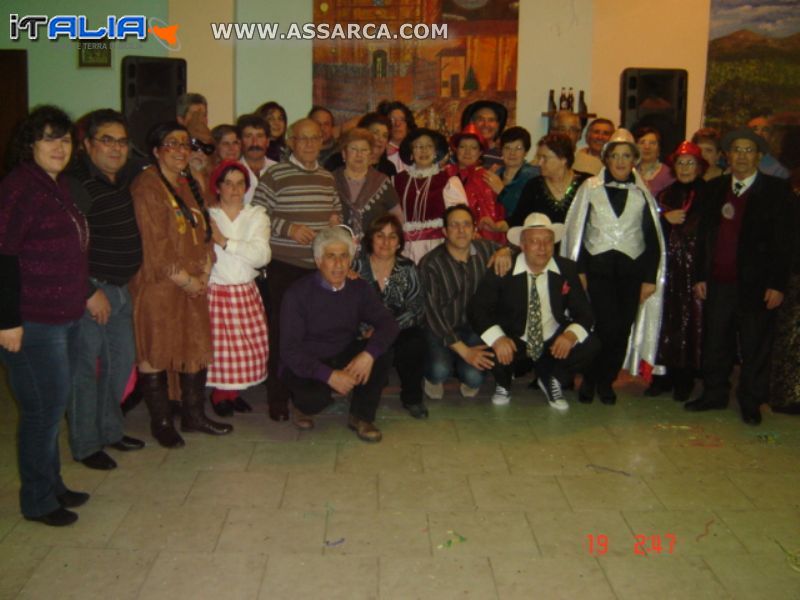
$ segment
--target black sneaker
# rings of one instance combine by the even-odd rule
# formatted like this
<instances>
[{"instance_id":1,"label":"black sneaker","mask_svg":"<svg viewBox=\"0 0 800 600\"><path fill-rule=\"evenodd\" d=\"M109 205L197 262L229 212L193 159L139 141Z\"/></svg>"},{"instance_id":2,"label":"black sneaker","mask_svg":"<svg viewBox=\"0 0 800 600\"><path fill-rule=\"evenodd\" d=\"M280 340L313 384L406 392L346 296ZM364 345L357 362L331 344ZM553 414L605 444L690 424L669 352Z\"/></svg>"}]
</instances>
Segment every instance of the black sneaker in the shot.
<instances>
[{"instance_id":1,"label":"black sneaker","mask_svg":"<svg viewBox=\"0 0 800 600\"><path fill-rule=\"evenodd\" d=\"M544 393L547 399L548 404L553 408L557 410L564 411L568 409L569 405L563 395L560 383L555 377L550 376L545 381L541 376L538 380L538 386Z\"/></svg>"}]
</instances>

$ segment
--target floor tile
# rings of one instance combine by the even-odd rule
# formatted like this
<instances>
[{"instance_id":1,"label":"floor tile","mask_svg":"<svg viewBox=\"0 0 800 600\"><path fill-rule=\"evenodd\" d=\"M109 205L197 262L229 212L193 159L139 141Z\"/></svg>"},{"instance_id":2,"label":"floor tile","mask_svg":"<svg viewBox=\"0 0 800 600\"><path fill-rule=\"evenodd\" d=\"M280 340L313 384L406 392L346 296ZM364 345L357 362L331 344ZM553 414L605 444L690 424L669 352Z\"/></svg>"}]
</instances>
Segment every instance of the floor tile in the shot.
<instances>
[{"instance_id":1,"label":"floor tile","mask_svg":"<svg viewBox=\"0 0 800 600\"><path fill-rule=\"evenodd\" d=\"M664 508L659 500L641 479L619 473L601 471L581 476L565 475L557 477L571 507L576 510L583 509L647 509Z\"/></svg>"},{"instance_id":2,"label":"floor tile","mask_svg":"<svg viewBox=\"0 0 800 600\"><path fill-rule=\"evenodd\" d=\"M398 557L403 556L419 557L430 556L430 542L426 514L420 511L398 511L348 512L338 510L328 516L325 554Z\"/></svg>"},{"instance_id":3,"label":"floor tile","mask_svg":"<svg viewBox=\"0 0 800 600\"><path fill-rule=\"evenodd\" d=\"M491 474L469 475L469 481L475 500L478 509L484 511L524 511L547 510L569 510L569 506L555 477L547 476Z\"/></svg>"},{"instance_id":4,"label":"floor tile","mask_svg":"<svg viewBox=\"0 0 800 600\"><path fill-rule=\"evenodd\" d=\"M279 552L270 556L259 599L264 600L296 600L304 598L320 597L320 584L324 585L324 599L329 600L375 600L378 596L378 561L377 557L334 555L321 556L309 555L284 555ZM392 562L400 559L394 557L388 560Z\"/></svg>"},{"instance_id":5,"label":"floor tile","mask_svg":"<svg viewBox=\"0 0 800 600\"><path fill-rule=\"evenodd\" d=\"M391 472L422 473L421 446L414 444L392 444L385 441L378 444L372 444L356 441L354 442L341 444L337 455L336 472L344 474L369 474Z\"/></svg>"},{"instance_id":6,"label":"floor tile","mask_svg":"<svg viewBox=\"0 0 800 600\"><path fill-rule=\"evenodd\" d=\"M199 505L189 506L177 506L136 504L130 511L116 530L108 545L112 548L125 549L187 551L211 552L216 544L226 518L228 509L224 507L211 507Z\"/></svg>"},{"instance_id":7,"label":"floor tile","mask_svg":"<svg viewBox=\"0 0 800 600\"><path fill-rule=\"evenodd\" d=\"M589 460L589 464L594 464L626 472L639 477L656 473L679 473L678 469L661 450L660 446L651 443L633 444L623 443L625 444L583 444L583 449Z\"/></svg>"},{"instance_id":8,"label":"floor tile","mask_svg":"<svg viewBox=\"0 0 800 600\"><path fill-rule=\"evenodd\" d=\"M383 443L396 443L400 441L405 444L409 443L418 444L453 443L458 441L457 429L452 420L433 420L429 419L419 420L407 417L379 419L376 423L383 433Z\"/></svg>"},{"instance_id":9,"label":"floor tile","mask_svg":"<svg viewBox=\"0 0 800 600\"><path fill-rule=\"evenodd\" d=\"M786 508L780 509L728 510L716 508L715 512L721 520L737 537L752 554L766 554L770 553L782 555L776 541L791 551L800 550L800 511Z\"/></svg>"},{"instance_id":10,"label":"floor tile","mask_svg":"<svg viewBox=\"0 0 800 600\"><path fill-rule=\"evenodd\" d=\"M303 512L287 510L265 510L261 508L233 508L229 511L214 552L239 552L278 555L285 553L292 554L298 553L321 554L324 546L326 515L324 511L313 512L309 511Z\"/></svg>"},{"instance_id":11,"label":"floor tile","mask_svg":"<svg viewBox=\"0 0 800 600\"><path fill-rule=\"evenodd\" d=\"M286 473L292 472L303 473L333 473L335 468L337 449L337 445L332 443L299 442L285 443L271 442L267 443L258 443L246 471L255 472L263 472Z\"/></svg>"},{"instance_id":12,"label":"floor tile","mask_svg":"<svg viewBox=\"0 0 800 600\"><path fill-rule=\"evenodd\" d=\"M29 579L31 575L53 549L49 546L23 545L0 543L0 565L2 565L2 577L0 577L0 598L7 599L16 598L18 593Z\"/></svg>"},{"instance_id":13,"label":"floor tile","mask_svg":"<svg viewBox=\"0 0 800 600\"><path fill-rule=\"evenodd\" d=\"M413 510L436 511L445 506L453 510L471 510L475 508L475 502L466 475L385 473L379 475L378 484L380 508L384 510Z\"/></svg>"},{"instance_id":14,"label":"floor tile","mask_svg":"<svg viewBox=\"0 0 800 600\"><path fill-rule=\"evenodd\" d=\"M528 520L542 556L546 558L590 558L596 556L631 556L633 548L633 535L619 511L611 510L596 510L558 511L540 510L527 513Z\"/></svg>"},{"instance_id":15,"label":"floor tile","mask_svg":"<svg viewBox=\"0 0 800 600\"><path fill-rule=\"evenodd\" d=\"M399 558L382 558L380 562L380 600L405 600L413 598L436 599L450 599L472 597L487 600L497 598L491 567L486 558L470 557L437 556L433 559Z\"/></svg>"},{"instance_id":16,"label":"floor tile","mask_svg":"<svg viewBox=\"0 0 800 600\"><path fill-rule=\"evenodd\" d=\"M20 598L72 598L76 599L93 598L114 598L115 600L136 599L143 583L156 558L156 552L152 551L76 548L56 547L36 568L20 593Z\"/></svg>"},{"instance_id":17,"label":"floor tile","mask_svg":"<svg viewBox=\"0 0 800 600\"><path fill-rule=\"evenodd\" d=\"M285 474L271 473L232 472L199 472L186 500L186 505L196 504L203 505L239 507L259 506L264 510L275 509L280 505L284 490L287 476Z\"/></svg>"},{"instance_id":18,"label":"floor tile","mask_svg":"<svg viewBox=\"0 0 800 600\"><path fill-rule=\"evenodd\" d=\"M602 557L598 560L619 600L654 598L673 600L699 599L720 600L729 598L729 594L722 586L706 563L699 557L678 557L674 556L644 557L635 556L626 558Z\"/></svg>"},{"instance_id":19,"label":"floor tile","mask_svg":"<svg viewBox=\"0 0 800 600\"><path fill-rule=\"evenodd\" d=\"M205 470L222 471L241 471L245 470L255 449L255 444L250 442L223 439L227 436L207 436L199 437L199 433L195 439L188 439L185 447L178 450L169 452L161 466L162 470L175 471L201 471Z\"/></svg>"},{"instance_id":20,"label":"floor tile","mask_svg":"<svg viewBox=\"0 0 800 600\"><path fill-rule=\"evenodd\" d=\"M742 554L747 552L746 548L726 524L713 512L705 510L635 511L623 511L623 515L633 532L636 537L636 546L641 553L653 554L661 553L679 556L693 555Z\"/></svg>"},{"instance_id":21,"label":"floor tile","mask_svg":"<svg viewBox=\"0 0 800 600\"><path fill-rule=\"evenodd\" d=\"M168 471L155 467L145 468L117 469L109 473L102 483L94 490L93 495L99 498L122 501L169 504L179 505L184 502L196 479L198 472L193 470L182 470Z\"/></svg>"},{"instance_id":22,"label":"floor tile","mask_svg":"<svg viewBox=\"0 0 800 600\"><path fill-rule=\"evenodd\" d=\"M741 472L729 474L729 478L739 490L749 498L756 507L763 508L773 508L800 507L800 478L797 474L777 473L760 473Z\"/></svg>"},{"instance_id":23,"label":"floor tile","mask_svg":"<svg viewBox=\"0 0 800 600\"><path fill-rule=\"evenodd\" d=\"M774 599L792 599L800 597L800 573L790 567L786 560L777 559L772 555L726 555L705 556L705 561L734 600L746 600L767 598Z\"/></svg>"},{"instance_id":24,"label":"floor tile","mask_svg":"<svg viewBox=\"0 0 800 600\"><path fill-rule=\"evenodd\" d=\"M550 600L612 600L616 598L607 581L601 568L593 558L529 558L505 556L496 560L490 558L498 593L500 600L515 600L532 597L543 598Z\"/></svg>"},{"instance_id":25,"label":"floor tile","mask_svg":"<svg viewBox=\"0 0 800 600\"><path fill-rule=\"evenodd\" d=\"M502 444L502 449L509 465L512 474L549 475L576 474L587 474L588 457L581 446L556 443L551 441L547 443L510 442Z\"/></svg>"},{"instance_id":26,"label":"floor tile","mask_svg":"<svg viewBox=\"0 0 800 600\"><path fill-rule=\"evenodd\" d=\"M645 478L647 483L666 508L673 510L687 509L731 508L738 509L753 508L753 504L725 475L692 473L675 475L669 474L654 475ZM628 507L635 509L644 507Z\"/></svg>"},{"instance_id":27,"label":"floor tile","mask_svg":"<svg viewBox=\"0 0 800 600\"><path fill-rule=\"evenodd\" d=\"M472 444L476 441L520 442L535 441L536 439L532 429L527 421L474 420L460 420L455 422L459 439L468 441Z\"/></svg>"},{"instance_id":28,"label":"floor tile","mask_svg":"<svg viewBox=\"0 0 800 600\"><path fill-rule=\"evenodd\" d=\"M356 474L358 475L289 473L281 508L296 510L324 510L330 512L337 510L356 511L362 510L369 511L378 509L377 476L373 474Z\"/></svg>"},{"instance_id":29,"label":"floor tile","mask_svg":"<svg viewBox=\"0 0 800 600\"><path fill-rule=\"evenodd\" d=\"M524 513L520 512L510 512L480 511L478 512L441 512L429 513L430 533L434 556L466 555L487 557L496 554L509 554L530 557L539 555L539 551Z\"/></svg>"},{"instance_id":30,"label":"floor tile","mask_svg":"<svg viewBox=\"0 0 800 600\"><path fill-rule=\"evenodd\" d=\"M460 474L495 472L508 473L509 469L499 443L484 442L465 444L447 444L422 446L422 459L426 473L431 474L437 473Z\"/></svg>"},{"instance_id":31,"label":"floor tile","mask_svg":"<svg viewBox=\"0 0 800 600\"><path fill-rule=\"evenodd\" d=\"M236 554L161 551L141 589L141 598L172 600L179 598L204 598L249 599L255 598L261 585L267 559L264 555L235 553Z\"/></svg>"}]
</instances>

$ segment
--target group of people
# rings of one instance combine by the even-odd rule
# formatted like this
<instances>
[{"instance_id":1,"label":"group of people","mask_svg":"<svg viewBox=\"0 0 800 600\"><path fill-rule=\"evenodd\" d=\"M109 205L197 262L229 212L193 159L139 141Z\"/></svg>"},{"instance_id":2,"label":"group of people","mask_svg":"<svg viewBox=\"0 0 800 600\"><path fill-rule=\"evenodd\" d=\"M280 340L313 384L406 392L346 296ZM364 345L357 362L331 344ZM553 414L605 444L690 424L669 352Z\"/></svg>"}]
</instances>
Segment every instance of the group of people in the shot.
<instances>
[{"instance_id":1,"label":"group of people","mask_svg":"<svg viewBox=\"0 0 800 600\"><path fill-rule=\"evenodd\" d=\"M152 436L165 448L184 446L180 431L225 435L234 427L206 416L206 400L221 418L252 410L241 392L266 381L269 416L308 431L335 394L352 395L347 425L365 442L381 441L375 414L393 366L399 375L402 405L414 419L429 417L425 399L443 399L446 379L456 375L462 397L475 397L489 372L494 377L493 405L511 402L513 380L534 369L534 381L553 410L569 410L564 391L580 373L579 402L615 404L614 382L622 367L650 379L649 397L673 390L676 400L687 401L700 375L704 393L685 408L703 410L727 407L733 365L742 363L737 395L744 422L759 424L761 403L793 413L800 402L798 375L798 247L791 234L798 217L798 198L785 180L758 170L771 148L751 126L720 135L704 128L661 161L660 133L648 128L632 133L600 118L587 126L584 147L577 147L584 129L578 115L559 111L536 147L524 127L506 127L507 110L499 103L482 99L465 107L459 131L448 139L433 128L417 127L411 109L395 100L337 129L332 111L318 106L289 126L284 108L270 101L233 123L208 128L207 102L197 93L179 100L175 119L152 128L141 156L134 156L124 116L110 109L95 110L75 123L57 106L38 107L20 126L15 140L16 166L0 183L0 354L20 408L19 451L22 514L54 527L73 523L88 494L67 489L60 475L58 424L66 412L72 457L92 469L114 469L117 463L106 450L135 451L145 443L124 433L123 409L142 397L148 409ZM772 353L791 366L771 369Z\"/></svg>"}]
</instances>

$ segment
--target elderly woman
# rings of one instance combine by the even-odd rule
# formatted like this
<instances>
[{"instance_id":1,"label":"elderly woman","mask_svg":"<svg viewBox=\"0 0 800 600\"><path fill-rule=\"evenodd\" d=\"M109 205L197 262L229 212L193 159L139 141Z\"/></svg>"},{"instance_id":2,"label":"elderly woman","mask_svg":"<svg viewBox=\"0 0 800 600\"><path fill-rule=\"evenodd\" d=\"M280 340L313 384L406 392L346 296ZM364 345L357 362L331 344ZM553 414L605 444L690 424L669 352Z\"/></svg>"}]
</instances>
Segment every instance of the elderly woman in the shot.
<instances>
[{"instance_id":1,"label":"elderly woman","mask_svg":"<svg viewBox=\"0 0 800 600\"><path fill-rule=\"evenodd\" d=\"M497 195L497 201L503 205L507 216L512 215L515 211L524 188L529 181L540 173L539 168L528 163L525 159L532 145L530 133L522 127L515 126L504 131L500 137L501 149L503 164L498 170L495 177L487 177L487 181Z\"/></svg>"},{"instance_id":2,"label":"elderly woman","mask_svg":"<svg viewBox=\"0 0 800 600\"><path fill-rule=\"evenodd\" d=\"M374 220L390 212L400 219L403 215L398 203L397 193L388 177L370 166L372 150L374 143L373 135L367 130L362 128L354 128L344 133L340 142L345 165L333 172L337 191L342 203L344 223L351 228L357 240L362 238L365 231Z\"/></svg>"},{"instance_id":3,"label":"elderly woman","mask_svg":"<svg viewBox=\"0 0 800 600\"><path fill-rule=\"evenodd\" d=\"M417 125L412 112L408 106L399 101L383 101L378 105L377 110L378 113L387 117L390 123L390 135L387 150L387 157L395 166L398 173L404 171L407 165L402 159L400 152L400 148L403 141L409 133L417 129Z\"/></svg>"},{"instance_id":4,"label":"elderly woman","mask_svg":"<svg viewBox=\"0 0 800 600\"><path fill-rule=\"evenodd\" d=\"M446 168L447 174L459 178L464 188L468 203L475 217L479 236L503 244L505 240L505 212L503 206L497 202L496 194L488 182L488 178L498 178L492 172L482 167L480 163L483 152L487 149L488 144L474 124L468 124L463 131L452 136L450 142L450 146L456 156L456 164L449 164Z\"/></svg>"},{"instance_id":5,"label":"elderly woman","mask_svg":"<svg viewBox=\"0 0 800 600\"><path fill-rule=\"evenodd\" d=\"M397 323L367 282L357 278L350 281L348 275L355 250L352 236L344 227L334 226L319 230L313 241L313 251L318 270L296 281L286 292L281 306L281 377L291 392L294 423L298 429L307 430L314 428L313 416L331 404L331 390L344 395L353 392L348 425L363 442L378 442L383 436L374 423L382 389L385 384L391 360L387 352L399 332ZM360 335L362 323L373 330L367 339Z\"/></svg>"},{"instance_id":6,"label":"elderly woman","mask_svg":"<svg viewBox=\"0 0 800 600\"><path fill-rule=\"evenodd\" d=\"M245 206L243 200L250 183L248 170L238 162L228 161L219 164L210 177L211 191L219 198L219 204L209 209L216 257L209 280L208 297L214 359L208 369L206 385L212 388L211 401L215 413L220 416L230 416L235 412L250 412L253 408L240 396L241 391L265 381L267 375L268 339L264 305L255 280L272 255L269 244L270 220L264 208L253 204Z\"/></svg>"},{"instance_id":7,"label":"elderly woman","mask_svg":"<svg viewBox=\"0 0 800 600\"><path fill-rule=\"evenodd\" d=\"M652 195L657 196L659 192L675 181L668 166L660 162L660 153L661 135L659 131L652 127L643 127L635 130L635 140L639 149L640 157L637 169Z\"/></svg>"},{"instance_id":8,"label":"elderly woman","mask_svg":"<svg viewBox=\"0 0 800 600\"><path fill-rule=\"evenodd\" d=\"M276 162L280 162L288 157L289 151L286 140L287 123L288 123L286 110L278 103L274 101L270 101L263 104L256 109L255 114L257 114L266 121L269 127L269 144L266 155L267 158Z\"/></svg>"},{"instance_id":9,"label":"elderly woman","mask_svg":"<svg viewBox=\"0 0 800 600\"><path fill-rule=\"evenodd\" d=\"M390 178L394 177L398 171L393 162L386 157L390 126L388 118L377 113L367 113L359 121L356 127L368 130L373 135L373 143L368 164L376 170ZM338 151L331 155L324 163L324 168L332 172L343 167L345 163L343 155L344 132L337 145L343 151Z\"/></svg>"},{"instance_id":10,"label":"elderly woman","mask_svg":"<svg viewBox=\"0 0 800 600\"><path fill-rule=\"evenodd\" d=\"M397 322L400 332L392 347L393 353L392 363L397 370L401 383L401 403L412 417L419 419L428 418L428 411L423 402L423 390L422 385L425 367L426 342L422 326L424 322L424 296L416 266L410 259L401 256L404 241L401 222L393 215L387 214L373 221L365 233L362 253L356 261L354 268L362 278L373 286Z\"/></svg>"},{"instance_id":11,"label":"elderly woman","mask_svg":"<svg viewBox=\"0 0 800 600\"><path fill-rule=\"evenodd\" d=\"M717 177L721 176L724 172L721 166L724 157L721 146L722 142L721 136L718 130L709 127L700 129L695 132L692 137L691 142L699 147L702 152L702 157L708 165L703 174L703 180L708 181Z\"/></svg>"},{"instance_id":12,"label":"elderly woman","mask_svg":"<svg viewBox=\"0 0 800 600\"><path fill-rule=\"evenodd\" d=\"M707 165L700 148L691 142L684 140L669 158L668 162L677 180L661 192L658 199L667 252L666 280L664 284L664 306L657 362L668 369L664 375L654 377L651 384L645 392L646 396L657 396L672 389L675 400L685 402L692 393L695 375L699 371L702 336L702 301L697 299L692 291L698 228L702 212L705 192L705 182L702 177Z\"/></svg>"},{"instance_id":13,"label":"elderly woman","mask_svg":"<svg viewBox=\"0 0 800 600\"><path fill-rule=\"evenodd\" d=\"M581 402L588 403L592 401L596 391L604 404L614 404L617 400L612 385L624 363L632 325L637 321L627 367L635 376L639 371L640 359L654 366L661 311L661 291L665 257L656 202L634 170L639 151L629 131L620 127L605 146L602 155L605 166L601 173L583 182L569 210L565 223L566 233L561 246L561 254L577 261L582 282L586 285L595 315L595 329L602 345L602 351L584 377L579 396Z\"/></svg>"},{"instance_id":14,"label":"elderly woman","mask_svg":"<svg viewBox=\"0 0 800 600\"><path fill-rule=\"evenodd\" d=\"M147 144L154 163L138 176L131 187L137 221L141 233L144 258L141 269L130 284L134 313L134 324L138 366L143 396L150 412L152 436L164 447L180 447L185 443L174 427L168 401L167 371L179 372L182 405L181 431L212 434L227 434L233 426L208 420L203 410L207 367L212 359L211 336L206 292L212 264L211 230L205 198L198 184L189 171L190 136L186 128L176 122L166 122L155 126L148 135Z\"/></svg>"},{"instance_id":15,"label":"elderly woman","mask_svg":"<svg viewBox=\"0 0 800 600\"><path fill-rule=\"evenodd\" d=\"M588 174L573 170L574 150L570 138L563 134L553 133L542 137L537 143L537 149L533 163L539 166L541 174L529 180L522 191L516 208L508 221L510 226L521 226L530 213L545 213L553 223L563 223L574 198L583 182L588 178Z\"/></svg>"},{"instance_id":16,"label":"elderly woman","mask_svg":"<svg viewBox=\"0 0 800 600\"><path fill-rule=\"evenodd\" d=\"M417 263L430 250L444 241L442 217L446 208L453 205L467 203L466 193L460 180L440 169L439 164L448 154L447 140L439 133L423 127L415 130L405 138L401 146L400 155L403 161L410 166L395 177L394 183L400 202L404 217L404 231L406 242L403 254Z\"/></svg>"},{"instance_id":17,"label":"elderly woman","mask_svg":"<svg viewBox=\"0 0 800 600\"><path fill-rule=\"evenodd\" d=\"M87 254L89 231L85 218L74 204L62 172L69 162L73 145L73 123L63 111L53 106L43 106L33 111L22 123L13 142L18 163L0 185L0 357L7 370L10 386L19 404L18 455L21 512L26 519L54 526L64 526L75 522L79 516L68 509L85 504L89 494L67 490L61 476L58 444L59 426L66 409L76 364L79 323L85 309L88 292Z\"/></svg>"},{"instance_id":18,"label":"elderly woman","mask_svg":"<svg viewBox=\"0 0 800 600\"><path fill-rule=\"evenodd\" d=\"M215 151L213 157L215 166L224 161L238 161L242 154L241 141L238 136L238 131L234 125L226 124L222 124L215 127L210 131L215 143Z\"/></svg>"}]
</instances>

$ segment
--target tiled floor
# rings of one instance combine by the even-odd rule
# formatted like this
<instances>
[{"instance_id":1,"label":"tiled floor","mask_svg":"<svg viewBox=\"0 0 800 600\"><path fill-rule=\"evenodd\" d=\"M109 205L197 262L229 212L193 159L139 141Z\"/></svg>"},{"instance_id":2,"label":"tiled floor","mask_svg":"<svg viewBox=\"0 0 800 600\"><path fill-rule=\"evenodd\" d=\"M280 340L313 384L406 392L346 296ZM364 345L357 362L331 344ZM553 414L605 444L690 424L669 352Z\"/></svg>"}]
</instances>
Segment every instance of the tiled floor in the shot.
<instances>
[{"instance_id":1,"label":"tiled floor","mask_svg":"<svg viewBox=\"0 0 800 600\"><path fill-rule=\"evenodd\" d=\"M540 392L525 389L522 380L509 407L491 407L488 388L475 400L463 400L451 386L443 401L429 403L431 419L415 422L400 410L395 388L388 389L379 418L385 441L377 445L362 444L344 427L345 403L336 403L311 432L299 434L291 425L273 423L265 417L263 387L247 393L257 412L232 418L236 432L222 439L187 434L187 447L169 452L155 445L147 432L147 411L140 406L129 417L128 432L149 441L143 452L114 453L120 468L110 472L91 471L71 460L62 442L65 480L70 487L93 493L75 526L58 530L22 520L18 514L14 440L16 410L7 389L0 388L0 598L124 598L397 599L429 598L524 599L732 598L770 600L800 598L800 572L792 569L779 543L792 553L800 549L800 419L767 413L759 429L742 425L735 410L690 415L669 398L645 399L635 381L621 387L618 406L573 404L566 415L548 409Z\"/></svg>"}]
</instances>

